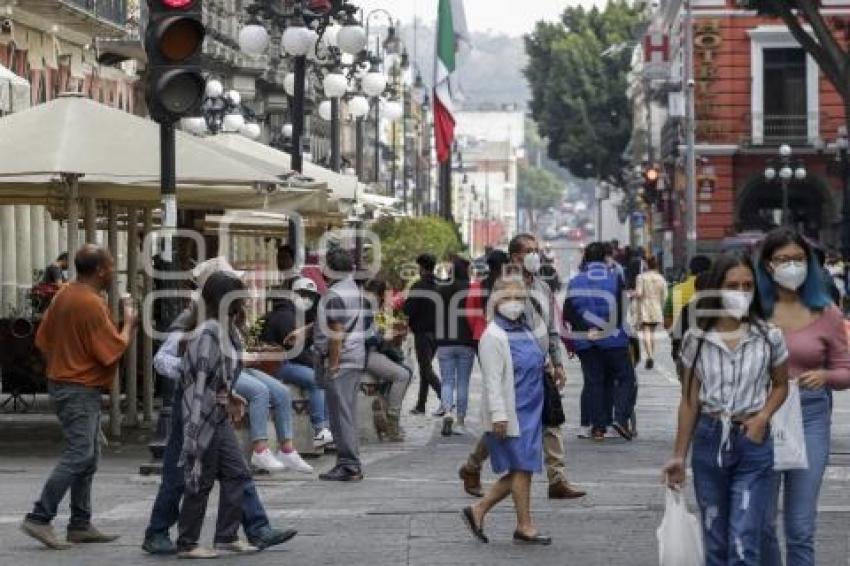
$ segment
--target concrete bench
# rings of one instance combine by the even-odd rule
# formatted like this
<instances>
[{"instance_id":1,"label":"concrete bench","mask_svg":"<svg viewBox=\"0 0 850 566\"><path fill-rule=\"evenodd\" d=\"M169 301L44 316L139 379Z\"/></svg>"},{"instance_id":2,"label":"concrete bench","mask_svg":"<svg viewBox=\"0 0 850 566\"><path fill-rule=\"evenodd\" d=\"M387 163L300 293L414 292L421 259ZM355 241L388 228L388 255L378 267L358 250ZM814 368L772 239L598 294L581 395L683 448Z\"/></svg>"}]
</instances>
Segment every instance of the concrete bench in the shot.
<instances>
[{"instance_id":1,"label":"concrete bench","mask_svg":"<svg viewBox=\"0 0 850 566\"><path fill-rule=\"evenodd\" d=\"M313 443L314 434L310 417L310 407L308 395L299 387L287 384L292 400L292 411L293 443L295 448L304 459L317 458L324 455L324 448L316 448ZM243 453L249 463L252 455L252 445L249 431L248 414L246 410L245 421L237 430L237 437L243 449ZM278 451L278 441L271 411L266 425L269 447L274 452Z\"/></svg>"}]
</instances>

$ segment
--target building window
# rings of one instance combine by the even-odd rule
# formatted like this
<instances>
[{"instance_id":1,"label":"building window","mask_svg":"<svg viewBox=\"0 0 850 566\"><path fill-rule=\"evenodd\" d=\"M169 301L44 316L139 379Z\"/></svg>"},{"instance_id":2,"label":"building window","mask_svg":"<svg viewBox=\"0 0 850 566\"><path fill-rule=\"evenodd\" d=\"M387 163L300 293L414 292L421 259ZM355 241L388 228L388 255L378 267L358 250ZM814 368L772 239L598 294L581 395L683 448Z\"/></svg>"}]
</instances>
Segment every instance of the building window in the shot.
<instances>
[{"instance_id":1,"label":"building window","mask_svg":"<svg viewBox=\"0 0 850 566\"><path fill-rule=\"evenodd\" d=\"M751 101L752 135L751 142L755 145L790 143L800 145L809 145L818 143L820 132L819 115L820 97L819 88L820 80L819 67L812 57L806 53L784 25L764 25L752 29L747 32L751 39L751 54L752 84Z\"/></svg>"},{"instance_id":2,"label":"building window","mask_svg":"<svg viewBox=\"0 0 850 566\"><path fill-rule=\"evenodd\" d=\"M802 144L806 142L808 135L807 70L805 52L800 48L766 48L763 52L763 74L764 88L763 99L764 121L764 142L769 143L791 143Z\"/></svg>"}]
</instances>

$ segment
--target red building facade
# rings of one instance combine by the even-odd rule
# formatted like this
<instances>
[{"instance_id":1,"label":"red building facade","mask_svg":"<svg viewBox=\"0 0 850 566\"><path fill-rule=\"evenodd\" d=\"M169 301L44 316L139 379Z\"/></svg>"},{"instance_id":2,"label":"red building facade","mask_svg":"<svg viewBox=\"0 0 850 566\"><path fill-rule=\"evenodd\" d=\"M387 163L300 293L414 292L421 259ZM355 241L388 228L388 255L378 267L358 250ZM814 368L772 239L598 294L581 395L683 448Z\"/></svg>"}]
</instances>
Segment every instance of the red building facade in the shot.
<instances>
[{"instance_id":1,"label":"red building facade","mask_svg":"<svg viewBox=\"0 0 850 566\"><path fill-rule=\"evenodd\" d=\"M697 142L697 231L700 251L712 253L721 250L724 238L746 231L766 231L782 222L782 182L765 177L766 167L782 168L777 153L782 144L791 145L793 169L805 168L807 178L787 183L791 223L803 232L829 246L836 246L841 206L841 181L833 147L844 120L843 102L810 55L806 54L781 20L757 16L755 12L740 8L735 0L693 0L694 68ZM685 122L671 112L662 126L660 151L668 182L656 216L656 241L671 241L675 256L683 257L685 238ZM662 5L652 25L671 37L674 83L682 70L684 9L679 0ZM841 40L846 40L844 23L850 22L850 0L824 0L823 12Z\"/></svg>"}]
</instances>

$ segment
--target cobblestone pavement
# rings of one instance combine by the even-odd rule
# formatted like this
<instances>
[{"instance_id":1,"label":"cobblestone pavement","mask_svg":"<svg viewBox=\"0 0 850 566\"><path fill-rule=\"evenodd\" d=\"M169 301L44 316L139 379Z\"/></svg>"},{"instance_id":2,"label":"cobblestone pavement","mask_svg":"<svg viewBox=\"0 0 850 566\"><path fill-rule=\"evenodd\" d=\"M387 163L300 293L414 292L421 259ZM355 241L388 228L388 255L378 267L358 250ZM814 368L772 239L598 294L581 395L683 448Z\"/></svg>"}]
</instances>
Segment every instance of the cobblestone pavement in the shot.
<instances>
[{"instance_id":1,"label":"cobblestone pavement","mask_svg":"<svg viewBox=\"0 0 850 566\"><path fill-rule=\"evenodd\" d=\"M570 478L590 492L579 502L549 502L544 479L537 477L533 489L533 513L541 531L554 535L554 544L547 548L516 547L510 543L514 522L509 502L496 509L485 525L492 544L483 545L473 542L458 513L468 501L460 489L456 471L474 441L473 436L442 438L435 418L404 416L409 439L404 445L371 444L364 447L366 480L358 484L325 484L313 478L286 476L258 479L261 495L274 525L298 528L300 535L287 545L254 556L228 559L227 563L251 565L271 562L293 566L331 564L360 565L496 565L520 563L531 565L651 565L657 563L655 532L664 509L659 470L671 450L679 388L669 363L660 362L655 371L640 371L639 437L633 444L613 439L597 445L577 438L577 403L581 379L577 364L571 363L566 397L569 421L565 436ZM95 517L97 525L123 535L116 544L78 547L61 553L44 550L18 531L18 523L31 504L55 460L58 444L30 441L24 425L3 414L3 429L15 429L14 435L1 434L0 447L0 565L145 565L172 560L146 556L139 547L158 481L136 476L139 464L148 458L143 447L135 444L108 447L95 483ZM818 540L818 565L848 564L848 527L850 516L850 396L837 393L833 434L833 460L821 498ZM473 378L471 413L476 416L480 391L480 378ZM216 501L211 501L204 537L209 542ZM57 530L64 529L68 508L56 521ZM327 469L332 461L327 457L318 461L317 468ZM415 382L406 401L409 409L418 386Z\"/></svg>"}]
</instances>

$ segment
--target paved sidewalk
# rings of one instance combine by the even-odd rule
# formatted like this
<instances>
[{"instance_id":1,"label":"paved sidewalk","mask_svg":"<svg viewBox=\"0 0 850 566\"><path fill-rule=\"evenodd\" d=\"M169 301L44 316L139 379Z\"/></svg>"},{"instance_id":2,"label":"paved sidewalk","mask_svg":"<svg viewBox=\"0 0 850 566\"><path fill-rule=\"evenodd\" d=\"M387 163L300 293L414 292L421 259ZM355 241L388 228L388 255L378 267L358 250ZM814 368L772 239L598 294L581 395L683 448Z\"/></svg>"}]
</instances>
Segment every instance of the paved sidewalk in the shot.
<instances>
[{"instance_id":1,"label":"paved sidewalk","mask_svg":"<svg viewBox=\"0 0 850 566\"><path fill-rule=\"evenodd\" d=\"M459 510L470 501L462 493L456 474L475 438L469 437L440 437L436 418L405 416L410 441L402 445L375 444L364 447L366 480L358 484L326 484L299 476L257 479L263 499L275 525L296 527L300 533L291 543L258 555L227 560L227 564L306 566L329 564L375 566L422 565L579 565L657 565L655 533L664 508L659 469L671 451L679 389L670 364L661 359L655 372L640 371L639 437L634 443L612 440L597 444L577 439L577 404L581 378L577 363L569 364L567 451L571 479L589 490L589 496L580 502L549 502L544 479L538 477L533 488L533 511L540 530L554 536L554 545L547 548L516 547L510 541L514 523L511 504L506 502L491 515L486 526L491 545L474 543L460 518ZM95 517L98 525L123 536L116 544L75 548L62 553L44 550L18 531L18 523L31 504L53 464L58 447L24 449L22 442L0 447L0 565L146 565L172 560L146 556L139 548L157 483L136 475L138 465L148 457L142 446L110 447L95 481ZM833 459L822 496L818 538L819 565L848 564L848 537L850 508L850 396L836 394ZM211 500L203 541L210 542L216 502ZM477 417L480 377L473 378L471 412ZM55 524L58 530L64 529L68 508ZM413 383L407 402L409 408L419 384ZM321 469L329 468L331 461L327 458L318 462ZM476 418L470 428L478 429Z\"/></svg>"}]
</instances>

